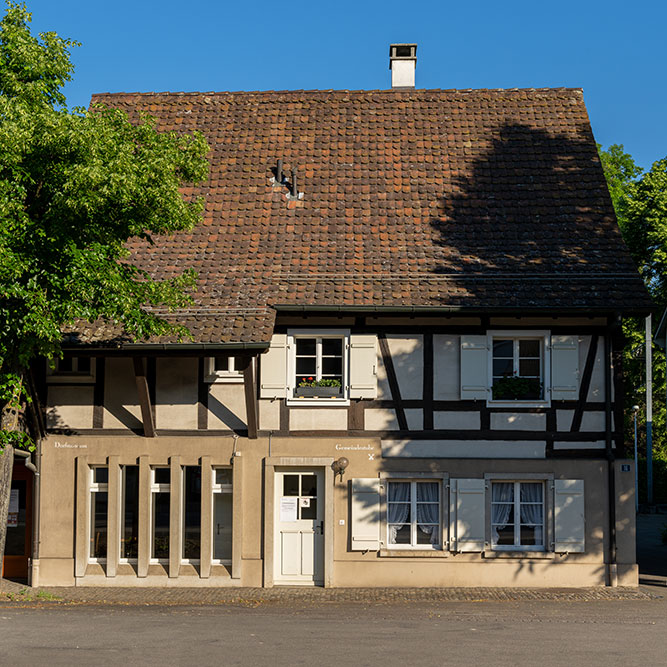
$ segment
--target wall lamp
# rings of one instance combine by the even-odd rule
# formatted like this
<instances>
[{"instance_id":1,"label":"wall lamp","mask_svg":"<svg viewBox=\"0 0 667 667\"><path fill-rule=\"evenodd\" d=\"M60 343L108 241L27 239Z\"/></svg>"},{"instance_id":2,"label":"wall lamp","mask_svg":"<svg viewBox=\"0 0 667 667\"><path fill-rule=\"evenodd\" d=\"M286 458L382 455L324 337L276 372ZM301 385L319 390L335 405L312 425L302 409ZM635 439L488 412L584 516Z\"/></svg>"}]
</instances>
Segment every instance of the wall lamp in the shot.
<instances>
[{"instance_id":1,"label":"wall lamp","mask_svg":"<svg viewBox=\"0 0 667 667\"><path fill-rule=\"evenodd\" d=\"M336 475L340 475L340 481L342 481L344 472L346 468L347 468L349 464L349 460L345 457L341 457L332 463L332 469L334 473L334 479Z\"/></svg>"}]
</instances>

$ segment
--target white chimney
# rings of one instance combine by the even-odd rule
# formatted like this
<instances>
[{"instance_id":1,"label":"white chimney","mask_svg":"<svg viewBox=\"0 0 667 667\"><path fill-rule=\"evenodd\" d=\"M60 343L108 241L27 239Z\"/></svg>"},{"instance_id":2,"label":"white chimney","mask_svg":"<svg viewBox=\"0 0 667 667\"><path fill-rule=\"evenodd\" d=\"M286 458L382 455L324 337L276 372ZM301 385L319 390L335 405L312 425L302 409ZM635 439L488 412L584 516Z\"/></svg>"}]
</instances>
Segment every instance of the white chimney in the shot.
<instances>
[{"instance_id":1,"label":"white chimney","mask_svg":"<svg viewBox=\"0 0 667 667\"><path fill-rule=\"evenodd\" d=\"M414 88L415 84L416 54L417 44L390 44L390 66L392 81L392 88Z\"/></svg>"}]
</instances>

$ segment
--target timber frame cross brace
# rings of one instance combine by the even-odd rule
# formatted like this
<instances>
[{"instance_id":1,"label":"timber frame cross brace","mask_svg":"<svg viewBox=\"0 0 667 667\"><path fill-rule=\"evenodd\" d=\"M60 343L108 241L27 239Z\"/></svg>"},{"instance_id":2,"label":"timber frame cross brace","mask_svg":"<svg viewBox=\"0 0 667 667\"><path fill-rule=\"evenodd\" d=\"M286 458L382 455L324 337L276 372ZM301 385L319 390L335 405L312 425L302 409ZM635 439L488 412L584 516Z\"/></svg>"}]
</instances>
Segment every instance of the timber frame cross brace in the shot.
<instances>
[{"instance_id":1,"label":"timber frame cross brace","mask_svg":"<svg viewBox=\"0 0 667 667\"><path fill-rule=\"evenodd\" d=\"M144 359L140 357L133 357L134 370L141 412L143 429L145 437L156 437L155 427L153 418L152 409L146 374Z\"/></svg>"}]
</instances>

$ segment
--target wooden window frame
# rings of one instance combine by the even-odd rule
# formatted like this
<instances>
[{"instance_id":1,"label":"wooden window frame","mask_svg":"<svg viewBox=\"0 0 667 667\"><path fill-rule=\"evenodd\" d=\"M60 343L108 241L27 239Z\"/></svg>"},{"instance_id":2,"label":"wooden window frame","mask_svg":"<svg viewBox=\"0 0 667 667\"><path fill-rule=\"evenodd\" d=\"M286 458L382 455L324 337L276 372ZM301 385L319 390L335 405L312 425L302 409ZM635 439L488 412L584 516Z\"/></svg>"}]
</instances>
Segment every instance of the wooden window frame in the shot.
<instances>
[{"instance_id":1,"label":"wooden window frame","mask_svg":"<svg viewBox=\"0 0 667 667\"><path fill-rule=\"evenodd\" d=\"M350 405L349 390L349 363L350 333L349 329L293 329L288 331L287 340L288 361L287 366L287 404L295 406L317 406L321 407L332 406L340 407ZM316 346L321 350L321 339L328 338L342 339L342 395L338 398L312 398L296 397L294 394L296 382L296 340L300 338L309 338L320 339Z\"/></svg>"},{"instance_id":2,"label":"wooden window frame","mask_svg":"<svg viewBox=\"0 0 667 667\"><path fill-rule=\"evenodd\" d=\"M487 335L487 345L488 353L487 374L488 390L487 407L549 407L551 403L551 358L550 331L546 330L488 330ZM543 389L543 397L539 399L493 399L493 345L494 339L511 339L514 343L514 356L513 360L514 368L518 369L518 344L520 340L540 340L541 360L540 379Z\"/></svg>"},{"instance_id":3,"label":"wooden window frame","mask_svg":"<svg viewBox=\"0 0 667 667\"><path fill-rule=\"evenodd\" d=\"M227 370L216 370L215 365L215 361L216 357L206 357L204 369L204 381L208 383L242 384L244 380L243 371L236 369L236 356L227 356L228 366Z\"/></svg>"}]
</instances>

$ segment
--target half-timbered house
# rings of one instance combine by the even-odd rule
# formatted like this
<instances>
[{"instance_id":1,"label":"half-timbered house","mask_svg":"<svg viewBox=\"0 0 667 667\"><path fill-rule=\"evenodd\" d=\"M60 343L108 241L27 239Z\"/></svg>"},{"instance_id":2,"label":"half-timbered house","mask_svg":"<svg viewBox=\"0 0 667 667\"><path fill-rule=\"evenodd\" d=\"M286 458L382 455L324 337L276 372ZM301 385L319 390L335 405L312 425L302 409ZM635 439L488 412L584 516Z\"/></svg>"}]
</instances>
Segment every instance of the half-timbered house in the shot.
<instances>
[{"instance_id":1,"label":"half-timbered house","mask_svg":"<svg viewBox=\"0 0 667 667\"><path fill-rule=\"evenodd\" d=\"M123 109L132 117L148 111L164 131L202 131L211 145L209 182L187 193L206 197L204 218L193 232L130 245L134 260L160 278L194 267L200 277L194 306L168 315L189 328L192 338L133 341L112 323L84 323L67 333L65 359L42 375L39 391L49 431L40 443L39 544L31 563L33 581L45 585L269 586L283 584L338 586L563 586L636 584L633 474L623 438L622 319L647 313L652 306L618 230L580 89L415 90L413 46L401 44L392 50L392 90L113 94L95 95L92 101Z\"/></svg>"}]
</instances>

